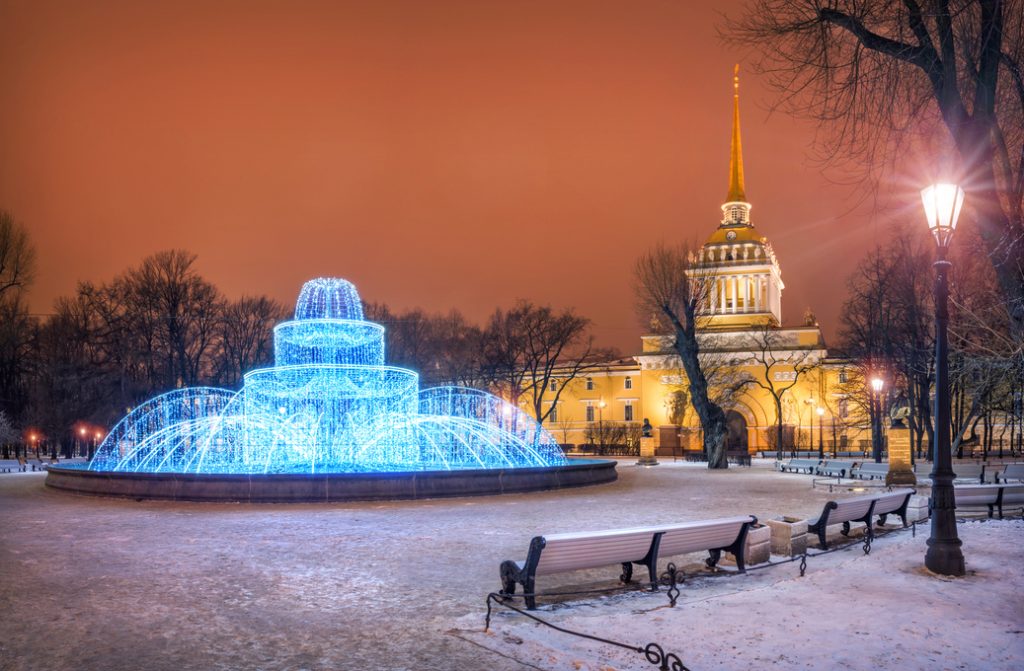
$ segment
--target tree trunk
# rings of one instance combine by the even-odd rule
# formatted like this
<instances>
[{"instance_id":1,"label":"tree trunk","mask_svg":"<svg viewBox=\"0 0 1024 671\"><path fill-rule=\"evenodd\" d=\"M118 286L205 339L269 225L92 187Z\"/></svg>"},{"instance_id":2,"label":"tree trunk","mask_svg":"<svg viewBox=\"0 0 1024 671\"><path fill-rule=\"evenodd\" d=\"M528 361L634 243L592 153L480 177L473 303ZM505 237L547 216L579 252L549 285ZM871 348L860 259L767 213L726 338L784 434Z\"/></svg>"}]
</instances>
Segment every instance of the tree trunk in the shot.
<instances>
[{"instance_id":1,"label":"tree trunk","mask_svg":"<svg viewBox=\"0 0 1024 671\"><path fill-rule=\"evenodd\" d=\"M709 398L707 381L699 360L699 345L696 338L693 315L687 315L687 326L682 325L671 310L665 309L666 314L673 322L676 337L674 347L682 362L688 378L691 401L698 416L703 432L703 447L708 457L708 469L724 469L728 467L724 441L726 434L726 420L724 411Z\"/></svg>"}]
</instances>

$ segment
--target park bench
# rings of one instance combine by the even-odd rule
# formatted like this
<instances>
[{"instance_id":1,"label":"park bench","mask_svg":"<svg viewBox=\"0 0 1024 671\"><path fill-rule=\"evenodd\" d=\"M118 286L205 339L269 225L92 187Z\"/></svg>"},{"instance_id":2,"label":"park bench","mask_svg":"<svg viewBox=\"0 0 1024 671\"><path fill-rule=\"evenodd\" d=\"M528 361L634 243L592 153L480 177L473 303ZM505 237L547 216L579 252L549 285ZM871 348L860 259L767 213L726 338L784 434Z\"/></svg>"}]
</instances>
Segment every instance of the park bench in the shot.
<instances>
[{"instance_id":1,"label":"park bench","mask_svg":"<svg viewBox=\"0 0 1024 671\"><path fill-rule=\"evenodd\" d=\"M895 515L901 518L902 526L907 527L907 510L911 497L916 491L909 489L898 489L888 492L875 495L876 499L873 514L878 516L878 523L880 526L885 525L887 516Z\"/></svg>"},{"instance_id":2,"label":"park bench","mask_svg":"<svg viewBox=\"0 0 1024 671\"><path fill-rule=\"evenodd\" d=\"M980 484L984 483L986 465L982 464L968 464L962 463L960 464L954 464L952 468L956 475L956 480L970 482Z\"/></svg>"},{"instance_id":3,"label":"park bench","mask_svg":"<svg viewBox=\"0 0 1024 671\"><path fill-rule=\"evenodd\" d=\"M851 474L854 466L854 462L848 461L827 460L817 467L817 474L822 475L833 476L841 478Z\"/></svg>"},{"instance_id":4,"label":"park bench","mask_svg":"<svg viewBox=\"0 0 1024 671\"><path fill-rule=\"evenodd\" d=\"M0 460L0 472L12 472L13 469L21 470L20 464L17 460L9 459Z\"/></svg>"},{"instance_id":5,"label":"park bench","mask_svg":"<svg viewBox=\"0 0 1024 671\"><path fill-rule=\"evenodd\" d=\"M1001 471L996 474L995 478L995 482L1024 481L1024 463L1006 464Z\"/></svg>"},{"instance_id":6,"label":"park bench","mask_svg":"<svg viewBox=\"0 0 1024 671\"><path fill-rule=\"evenodd\" d=\"M651 527L557 534L535 537L531 540L526 559L522 561L506 560L499 567L503 595L514 595L517 583L523 586L527 609L535 609L535 580L538 576L621 564L620 580L627 582L632 578L633 564L645 566L648 570L651 583L656 587L658 557L703 551L710 552L706 563L710 568L716 565L723 550L735 555L739 572L745 572L743 554L748 528L757 522L756 517L750 515Z\"/></svg>"},{"instance_id":7,"label":"park bench","mask_svg":"<svg viewBox=\"0 0 1024 671\"><path fill-rule=\"evenodd\" d=\"M961 463L952 465L952 469L956 475L955 482L984 484L987 476L986 469L986 465L982 464L973 464ZM930 481L933 467L932 463L915 464L914 470L915 474L919 481Z\"/></svg>"},{"instance_id":8,"label":"park bench","mask_svg":"<svg viewBox=\"0 0 1024 671\"><path fill-rule=\"evenodd\" d=\"M975 508L984 507L988 509L988 516L992 518L997 510L1000 519L1003 519L1003 506L1024 505L1024 485L1005 484L963 485L954 485L955 504L957 508Z\"/></svg>"},{"instance_id":9,"label":"park bench","mask_svg":"<svg viewBox=\"0 0 1024 671\"><path fill-rule=\"evenodd\" d=\"M808 531L817 534L822 549L827 549L826 531L828 526L842 524L843 528L841 533L845 536L849 535L851 522L860 522L866 524L866 532L869 536L873 535L871 522L873 515L899 514L905 523L906 519L906 507L914 490L910 489L901 489L879 494L872 494L838 500L828 501L819 517L808 520ZM875 508L881 500L882 504L876 514Z\"/></svg>"},{"instance_id":10,"label":"park bench","mask_svg":"<svg viewBox=\"0 0 1024 671\"><path fill-rule=\"evenodd\" d=\"M780 463L778 467L781 472L798 472L805 471L810 474L813 474L819 463L817 459L791 459L785 463Z\"/></svg>"},{"instance_id":11,"label":"park bench","mask_svg":"<svg viewBox=\"0 0 1024 671\"><path fill-rule=\"evenodd\" d=\"M869 462L862 462L857 467L853 475L855 478L872 480L875 479L885 479L889 469L889 464L885 462L881 463Z\"/></svg>"}]
</instances>

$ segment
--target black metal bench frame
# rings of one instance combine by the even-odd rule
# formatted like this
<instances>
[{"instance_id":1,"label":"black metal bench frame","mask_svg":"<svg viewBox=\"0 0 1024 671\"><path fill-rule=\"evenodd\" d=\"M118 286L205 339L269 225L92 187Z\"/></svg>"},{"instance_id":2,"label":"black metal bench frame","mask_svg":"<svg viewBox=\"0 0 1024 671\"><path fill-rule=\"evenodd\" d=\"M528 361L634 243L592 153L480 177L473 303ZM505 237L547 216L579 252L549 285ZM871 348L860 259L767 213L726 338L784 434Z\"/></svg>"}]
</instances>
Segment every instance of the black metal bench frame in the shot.
<instances>
[{"instance_id":1,"label":"black metal bench frame","mask_svg":"<svg viewBox=\"0 0 1024 671\"><path fill-rule=\"evenodd\" d=\"M814 524L808 523L808 531L816 533L819 539L822 549L827 549L827 541L826 534L828 525L828 520L832 510L837 510L840 504L836 501L830 501L825 504L822 513ZM865 530L870 539L874 536L872 518L875 514L875 507L879 500L875 498L871 503L866 514L860 518L842 522L842 536L849 536L851 528L851 523L856 522L864 523L866 526ZM906 495L902 505L895 510L883 513L878 513L880 526L885 524L887 516L892 515L899 516L903 526L907 527L907 511L910 499L914 492L910 491Z\"/></svg>"},{"instance_id":2,"label":"black metal bench frame","mask_svg":"<svg viewBox=\"0 0 1024 671\"><path fill-rule=\"evenodd\" d=\"M812 461L812 458L795 458L790 460L785 464L780 464L780 472L784 472L799 473L805 470L809 474L813 475L820 464L820 462L816 462L813 466L801 465L796 466L792 465L792 461Z\"/></svg>"},{"instance_id":3,"label":"black metal bench frame","mask_svg":"<svg viewBox=\"0 0 1024 671\"><path fill-rule=\"evenodd\" d=\"M536 609L536 596L535 592L536 572L546 542L544 536L537 536L531 540L526 560L521 569L515 560L506 560L500 563L499 571L502 587L500 593L505 596L514 596L517 584L522 584L527 610ZM623 583L629 583L632 579L634 564L646 567L648 571L652 590L656 592L658 588L657 571L657 560L662 537L666 532L655 532L647 554L641 559L621 563L622 572L618 578ZM751 515L751 521L742 523L737 539L727 547L707 549L709 555L704 564L711 569L716 568L723 551L730 552L735 558L738 573L746 573L744 550L749 529L752 525L757 524L757 518Z\"/></svg>"},{"instance_id":4,"label":"black metal bench frame","mask_svg":"<svg viewBox=\"0 0 1024 671\"><path fill-rule=\"evenodd\" d=\"M993 518L996 511L998 510L999 519L1004 519L1003 506L1003 499L1006 485L1018 485L1019 483L1004 483L994 483L998 488L998 493L994 502L985 504L962 504L957 501L956 508L974 508L984 506L988 507L988 517Z\"/></svg>"}]
</instances>

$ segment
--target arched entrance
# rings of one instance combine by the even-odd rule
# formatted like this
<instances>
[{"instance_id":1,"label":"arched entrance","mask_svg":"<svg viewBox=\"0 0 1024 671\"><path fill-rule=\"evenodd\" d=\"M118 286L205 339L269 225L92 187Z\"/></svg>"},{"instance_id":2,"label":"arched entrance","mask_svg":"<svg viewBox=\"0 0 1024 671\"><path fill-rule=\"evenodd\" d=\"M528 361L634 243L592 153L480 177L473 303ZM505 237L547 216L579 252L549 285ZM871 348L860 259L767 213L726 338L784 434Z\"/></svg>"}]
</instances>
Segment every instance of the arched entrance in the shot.
<instances>
[{"instance_id":1,"label":"arched entrance","mask_svg":"<svg viewBox=\"0 0 1024 671\"><path fill-rule=\"evenodd\" d=\"M727 428L725 444L728 451L733 452L748 451L748 439L747 422L744 416L735 410L730 410L726 412L726 422Z\"/></svg>"}]
</instances>

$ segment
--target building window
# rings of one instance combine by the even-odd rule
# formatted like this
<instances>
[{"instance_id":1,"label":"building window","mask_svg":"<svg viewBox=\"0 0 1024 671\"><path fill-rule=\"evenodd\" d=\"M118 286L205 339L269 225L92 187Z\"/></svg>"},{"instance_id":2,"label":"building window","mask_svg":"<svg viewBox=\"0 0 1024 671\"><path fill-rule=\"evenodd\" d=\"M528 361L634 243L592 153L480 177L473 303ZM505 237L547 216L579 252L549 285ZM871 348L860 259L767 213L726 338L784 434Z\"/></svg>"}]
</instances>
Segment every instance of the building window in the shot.
<instances>
[{"instance_id":1,"label":"building window","mask_svg":"<svg viewBox=\"0 0 1024 671\"><path fill-rule=\"evenodd\" d=\"M548 418L550 423L554 423L558 421L557 412L557 405L552 405Z\"/></svg>"},{"instance_id":2,"label":"building window","mask_svg":"<svg viewBox=\"0 0 1024 671\"><path fill-rule=\"evenodd\" d=\"M594 383L592 378L588 377L587 379L586 377L586 390L593 390L594 388Z\"/></svg>"},{"instance_id":3,"label":"building window","mask_svg":"<svg viewBox=\"0 0 1024 671\"><path fill-rule=\"evenodd\" d=\"M589 404L586 407L586 422L594 422L594 406Z\"/></svg>"},{"instance_id":4,"label":"building window","mask_svg":"<svg viewBox=\"0 0 1024 671\"><path fill-rule=\"evenodd\" d=\"M553 379L551 379L549 383L549 390L552 392L557 392L557 380Z\"/></svg>"},{"instance_id":5,"label":"building window","mask_svg":"<svg viewBox=\"0 0 1024 671\"><path fill-rule=\"evenodd\" d=\"M838 405L838 413L841 418L846 418L848 415L848 403L847 399L840 399Z\"/></svg>"},{"instance_id":6,"label":"building window","mask_svg":"<svg viewBox=\"0 0 1024 671\"><path fill-rule=\"evenodd\" d=\"M843 383L844 384L848 382L848 376L847 371L844 369L840 371L839 376L839 383Z\"/></svg>"},{"instance_id":7,"label":"building window","mask_svg":"<svg viewBox=\"0 0 1024 671\"><path fill-rule=\"evenodd\" d=\"M633 409L633 405L628 403L624 407L624 419L626 422L630 422L634 420Z\"/></svg>"},{"instance_id":8,"label":"building window","mask_svg":"<svg viewBox=\"0 0 1024 671\"><path fill-rule=\"evenodd\" d=\"M626 376L624 380L624 389L629 390L633 388L632 378L630 376Z\"/></svg>"}]
</instances>

